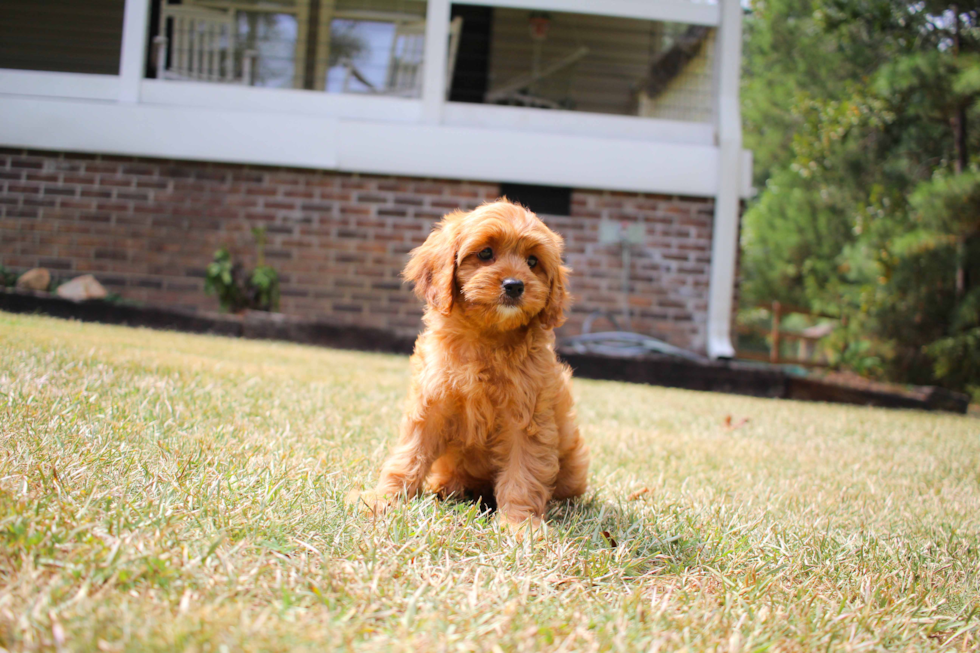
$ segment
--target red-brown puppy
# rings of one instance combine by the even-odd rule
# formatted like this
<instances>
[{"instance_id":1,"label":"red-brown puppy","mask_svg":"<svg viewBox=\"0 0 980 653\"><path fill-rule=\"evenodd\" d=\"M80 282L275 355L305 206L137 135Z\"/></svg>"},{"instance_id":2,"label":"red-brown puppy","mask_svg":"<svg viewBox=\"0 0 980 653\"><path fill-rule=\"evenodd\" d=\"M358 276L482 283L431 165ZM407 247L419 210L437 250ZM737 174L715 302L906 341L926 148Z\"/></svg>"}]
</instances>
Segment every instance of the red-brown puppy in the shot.
<instances>
[{"instance_id":1,"label":"red-brown puppy","mask_svg":"<svg viewBox=\"0 0 980 653\"><path fill-rule=\"evenodd\" d=\"M568 296L565 288L568 270L562 265L563 240L523 206L504 200L483 205L469 213L455 212L444 217L421 246L413 251L403 276L415 283L415 291L426 303L424 332L419 336L411 362L413 376L406 411L397 445L382 467L378 487L360 498L374 510L404 495L415 496L424 485L444 496L470 491L495 497L500 517L507 524L539 523L550 500L580 496L586 489L589 454L576 425L570 385L571 370L556 360L554 328L563 322Z\"/></svg>"}]
</instances>

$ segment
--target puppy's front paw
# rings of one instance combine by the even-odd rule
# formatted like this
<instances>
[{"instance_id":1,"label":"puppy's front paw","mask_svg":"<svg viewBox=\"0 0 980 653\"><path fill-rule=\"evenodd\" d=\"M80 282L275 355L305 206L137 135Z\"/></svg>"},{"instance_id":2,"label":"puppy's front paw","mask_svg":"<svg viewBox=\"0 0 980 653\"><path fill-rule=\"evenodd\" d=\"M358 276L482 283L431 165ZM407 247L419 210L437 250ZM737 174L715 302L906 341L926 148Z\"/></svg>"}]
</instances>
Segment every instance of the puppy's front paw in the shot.
<instances>
[{"instance_id":1,"label":"puppy's front paw","mask_svg":"<svg viewBox=\"0 0 980 653\"><path fill-rule=\"evenodd\" d=\"M523 541L527 536L534 540L540 540L546 537L548 529L546 524L543 519L535 515L517 514L509 514L503 511L499 517L500 524L501 528L504 532L515 535L518 541Z\"/></svg>"},{"instance_id":2,"label":"puppy's front paw","mask_svg":"<svg viewBox=\"0 0 980 653\"><path fill-rule=\"evenodd\" d=\"M395 501L391 496L379 494L376 490L363 491L357 490L353 490L347 496L347 503L356 506L366 514L375 517L382 515Z\"/></svg>"},{"instance_id":3,"label":"puppy's front paw","mask_svg":"<svg viewBox=\"0 0 980 653\"><path fill-rule=\"evenodd\" d=\"M437 478L435 479L430 477L426 482L425 489L437 495L442 500L446 500L452 498L461 498L467 495L467 488L462 482L455 478Z\"/></svg>"}]
</instances>

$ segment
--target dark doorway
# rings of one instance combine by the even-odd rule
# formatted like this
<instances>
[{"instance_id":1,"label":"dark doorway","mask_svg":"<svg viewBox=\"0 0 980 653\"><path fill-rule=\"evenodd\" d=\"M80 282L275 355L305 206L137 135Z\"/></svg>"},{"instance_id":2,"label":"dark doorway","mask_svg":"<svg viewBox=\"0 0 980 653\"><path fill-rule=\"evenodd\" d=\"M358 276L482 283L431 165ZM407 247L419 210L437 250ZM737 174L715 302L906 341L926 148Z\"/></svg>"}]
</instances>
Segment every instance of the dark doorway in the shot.
<instances>
[{"instance_id":1,"label":"dark doorway","mask_svg":"<svg viewBox=\"0 0 980 653\"><path fill-rule=\"evenodd\" d=\"M451 9L451 18L462 17L463 21L453 78L450 88L449 100L453 102L483 103L488 86L488 80L493 8L489 7L452 4Z\"/></svg>"},{"instance_id":2,"label":"dark doorway","mask_svg":"<svg viewBox=\"0 0 980 653\"><path fill-rule=\"evenodd\" d=\"M511 183L501 183L500 188L501 195L505 196L512 201L522 204L535 213L550 215L570 216L571 196L571 188L537 185L531 185Z\"/></svg>"}]
</instances>

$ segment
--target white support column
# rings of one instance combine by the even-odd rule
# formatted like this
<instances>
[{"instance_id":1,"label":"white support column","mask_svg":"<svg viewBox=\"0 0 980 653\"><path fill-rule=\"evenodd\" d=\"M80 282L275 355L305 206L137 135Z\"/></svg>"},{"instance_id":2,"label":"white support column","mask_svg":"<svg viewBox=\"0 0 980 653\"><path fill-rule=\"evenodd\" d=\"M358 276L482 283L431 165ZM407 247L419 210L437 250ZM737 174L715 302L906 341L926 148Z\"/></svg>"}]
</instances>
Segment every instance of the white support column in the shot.
<instances>
[{"instance_id":1,"label":"white support column","mask_svg":"<svg viewBox=\"0 0 980 653\"><path fill-rule=\"evenodd\" d=\"M139 90L144 74L148 38L149 6L150 0L125 0L120 63L120 93L119 98L120 102L134 103L139 101Z\"/></svg>"},{"instance_id":2,"label":"white support column","mask_svg":"<svg viewBox=\"0 0 980 653\"><path fill-rule=\"evenodd\" d=\"M719 153L719 185L715 201L708 311L707 353L712 358L731 358L735 352L731 338L731 331L738 237L739 208L741 175L740 171L742 138L739 99L739 81L741 60L742 22L742 10L739 0L721 0L721 20L717 36L719 64L717 68L717 126Z\"/></svg>"},{"instance_id":3,"label":"white support column","mask_svg":"<svg viewBox=\"0 0 980 653\"><path fill-rule=\"evenodd\" d=\"M427 5L423 85L422 97L423 105L423 121L430 124L439 124L442 120L442 112L446 100L447 74L447 53L449 33L450 0L428 0Z\"/></svg>"}]
</instances>

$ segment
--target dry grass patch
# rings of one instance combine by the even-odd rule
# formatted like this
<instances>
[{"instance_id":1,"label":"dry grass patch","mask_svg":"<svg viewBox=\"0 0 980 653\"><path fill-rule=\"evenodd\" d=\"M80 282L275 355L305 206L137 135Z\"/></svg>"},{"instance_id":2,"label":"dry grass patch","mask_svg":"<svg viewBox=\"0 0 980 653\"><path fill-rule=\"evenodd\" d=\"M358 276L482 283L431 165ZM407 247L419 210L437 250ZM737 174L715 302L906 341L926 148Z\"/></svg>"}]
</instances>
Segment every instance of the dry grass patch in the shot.
<instances>
[{"instance_id":1,"label":"dry grass patch","mask_svg":"<svg viewBox=\"0 0 980 653\"><path fill-rule=\"evenodd\" d=\"M523 650L976 650L980 641L980 422L975 418L754 399L603 382L576 381L582 429L593 448L592 490L586 500L553 508L546 539L517 541L471 504L419 499L372 523L342 501L350 489L370 486L395 430L408 379L406 358L91 325L0 314L0 645L11 650Z\"/></svg>"}]
</instances>

